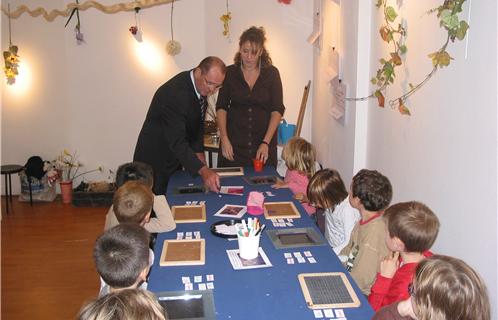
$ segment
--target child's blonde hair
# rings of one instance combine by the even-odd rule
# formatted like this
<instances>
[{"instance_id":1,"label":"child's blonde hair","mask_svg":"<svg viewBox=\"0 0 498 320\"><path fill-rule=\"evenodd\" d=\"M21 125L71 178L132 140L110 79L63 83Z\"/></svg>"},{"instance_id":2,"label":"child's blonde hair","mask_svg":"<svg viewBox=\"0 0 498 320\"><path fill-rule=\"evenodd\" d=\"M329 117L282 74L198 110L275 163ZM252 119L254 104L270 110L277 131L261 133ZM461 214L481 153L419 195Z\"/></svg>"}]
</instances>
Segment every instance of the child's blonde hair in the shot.
<instances>
[{"instance_id":1,"label":"child's blonde hair","mask_svg":"<svg viewBox=\"0 0 498 320\"><path fill-rule=\"evenodd\" d=\"M150 213L152 209L154 196L151 190L151 188L141 181L128 181L118 188L113 197L113 207L117 220L121 223L127 222L141 224L148 213Z\"/></svg>"},{"instance_id":2,"label":"child's blonde hair","mask_svg":"<svg viewBox=\"0 0 498 320\"><path fill-rule=\"evenodd\" d=\"M431 257L423 260L417 267L413 284L413 294L414 310L415 314L419 320L490 320L490 307L486 287L479 275L468 265L463 261L452 257L440 255L435 255Z\"/></svg>"},{"instance_id":3,"label":"child's blonde hair","mask_svg":"<svg viewBox=\"0 0 498 320\"><path fill-rule=\"evenodd\" d=\"M165 320L169 318L165 315L164 310L157 300L154 294L146 290L138 289L126 289L112 292L97 299L89 302L83 306L78 315L78 320L105 320L109 319L132 320L140 319L157 320Z\"/></svg>"},{"instance_id":4,"label":"child's blonde hair","mask_svg":"<svg viewBox=\"0 0 498 320\"><path fill-rule=\"evenodd\" d=\"M287 143L284 147L282 153L282 158L285 162L289 170L296 170L310 178L314 175L315 171L316 152L313 146L308 142L304 139L299 137L292 137Z\"/></svg>"}]
</instances>

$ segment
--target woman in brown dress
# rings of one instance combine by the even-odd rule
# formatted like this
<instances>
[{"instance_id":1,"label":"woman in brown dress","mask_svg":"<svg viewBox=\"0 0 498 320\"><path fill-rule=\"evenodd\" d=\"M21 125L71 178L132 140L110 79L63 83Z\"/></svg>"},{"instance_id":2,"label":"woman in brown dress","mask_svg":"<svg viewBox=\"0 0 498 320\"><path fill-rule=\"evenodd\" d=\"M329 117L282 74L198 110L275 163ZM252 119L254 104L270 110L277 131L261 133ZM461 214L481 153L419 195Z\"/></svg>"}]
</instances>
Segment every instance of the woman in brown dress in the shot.
<instances>
[{"instance_id":1,"label":"woman in brown dress","mask_svg":"<svg viewBox=\"0 0 498 320\"><path fill-rule=\"evenodd\" d=\"M223 85L219 92L217 103L217 121L220 132L220 150L218 160L218 167L245 166L252 166L252 159L261 159L267 164L277 166L277 139L275 134L285 109L283 104L282 85L278 69L272 65L271 59L264 45L266 40L264 28L251 27L242 33L239 42L239 50L234 57L234 64L228 67Z\"/></svg>"}]
</instances>

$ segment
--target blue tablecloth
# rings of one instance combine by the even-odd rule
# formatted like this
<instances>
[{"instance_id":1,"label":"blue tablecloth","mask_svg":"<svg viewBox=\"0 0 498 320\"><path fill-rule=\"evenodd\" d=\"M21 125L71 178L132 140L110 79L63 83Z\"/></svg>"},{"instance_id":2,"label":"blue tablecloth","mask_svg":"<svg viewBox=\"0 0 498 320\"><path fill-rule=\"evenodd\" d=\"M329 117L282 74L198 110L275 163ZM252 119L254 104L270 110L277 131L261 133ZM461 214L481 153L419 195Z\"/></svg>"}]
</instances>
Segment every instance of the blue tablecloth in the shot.
<instances>
[{"instance_id":1,"label":"blue tablecloth","mask_svg":"<svg viewBox=\"0 0 498 320\"><path fill-rule=\"evenodd\" d=\"M348 320L369 320L374 314L366 299L342 265L333 251L328 245L285 249L275 249L266 232L262 235L260 244L274 267L246 270L234 270L225 250L238 248L238 243L214 236L209 231L210 224L227 218L212 216L226 204L245 204L248 192L254 190L263 192L270 191L276 196L264 198L268 202L292 200L300 212L302 218L293 220L294 227L312 227L319 233L313 221L307 214L298 201L293 200L289 189L272 189L270 185L256 186L249 185L242 177L227 177L221 179L222 185L241 186L245 188L243 196L231 195L220 195L212 193L193 195L172 195L174 188L191 184L198 185L203 184L199 177L193 178L188 173L180 171L170 178L167 199L170 206L184 204L188 201L206 201L207 223L177 224L176 230L158 235L155 250L155 260L149 278L149 289L154 292L184 290L185 286L182 282L182 277L188 276L193 284L195 276L202 276L202 283L206 283L206 275L214 274L214 296L217 319L315 319L314 313L306 305L298 279L298 274L303 273L328 272L342 272L346 273L361 302L361 307L343 309ZM206 242L206 264L201 266L160 267L159 262L163 241L167 239L176 239L177 232L190 232L199 231ZM301 252L310 251L318 263L288 264L283 253ZM265 168L263 172L257 174L250 168L244 168L246 176L263 175L277 175L273 168ZM267 229L274 229L271 221L267 221L262 214L260 218ZM198 290L196 282L193 289Z\"/></svg>"}]
</instances>

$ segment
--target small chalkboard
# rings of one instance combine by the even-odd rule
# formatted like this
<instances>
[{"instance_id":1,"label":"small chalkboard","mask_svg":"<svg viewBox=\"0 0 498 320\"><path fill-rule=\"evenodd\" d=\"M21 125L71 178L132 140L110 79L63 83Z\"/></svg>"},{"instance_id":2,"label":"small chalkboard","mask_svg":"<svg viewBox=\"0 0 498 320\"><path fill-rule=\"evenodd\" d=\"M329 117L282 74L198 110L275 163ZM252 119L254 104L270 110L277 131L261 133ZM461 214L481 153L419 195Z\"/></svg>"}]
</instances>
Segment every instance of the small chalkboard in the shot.
<instances>
[{"instance_id":1,"label":"small chalkboard","mask_svg":"<svg viewBox=\"0 0 498 320\"><path fill-rule=\"evenodd\" d=\"M276 184L277 180L277 177L275 176L254 176L250 177L245 177L244 179L248 184L253 185L271 185Z\"/></svg>"},{"instance_id":2,"label":"small chalkboard","mask_svg":"<svg viewBox=\"0 0 498 320\"><path fill-rule=\"evenodd\" d=\"M171 210L174 219L176 223L189 223L206 222L206 212L205 205L182 205L180 206L173 206Z\"/></svg>"},{"instance_id":3,"label":"small chalkboard","mask_svg":"<svg viewBox=\"0 0 498 320\"><path fill-rule=\"evenodd\" d=\"M292 228L290 229L276 229L268 230L267 233L270 238L276 249L289 248L316 246L324 245L326 243L323 239L314 229L310 228Z\"/></svg>"},{"instance_id":4,"label":"small chalkboard","mask_svg":"<svg viewBox=\"0 0 498 320\"><path fill-rule=\"evenodd\" d=\"M173 194L178 195L190 195L203 194L207 191L206 190L203 185L196 185L194 186L190 186L178 187L173 190Z\"/></svg>"},{"instance_id":5,"label":"small chalkboard","mask_svg":"<svg viewBox=\"0 0 498 320\"><path fill-rule=\"evenodd\" d=\"M293 218L300 218L300 215L293 202L268 202L264 204L264 214L267 219Z\"/></svg>"},{"instance_id":6,"label":"small chalkboard","mask_svg":"<svg viewBox=\"0 0 498 320\"><path fill-rule=\"evenodd\" d=\"M221 168L213 168L212 170L216 172L219 176L242 176L244 175L244 171L242 167L223 167Z\"/></svg>"},{"instance_id":7,"label":"small chalkboard","mask_svg":"<svg viewBox=\"0 0 498 320\"><path fill-rule=\"evenodd\" d=\"M160 304L165 310L165 316L167 313L167 319L176 320L216 320L213 295L212 290L199 291L195 290L191 291L182 291L164 292L156 293L156 295Z\"/></svg>"},{"instance_id":8,"label":"small chalkboard","mask_svg":"<svg viewBox=\"0 0 498 320\"><path fill-rule=\"evenodd\" d=\"M308 307L312 309L333 308L352 308L360 306L360 302L349 281L345 274L341 272L333 272L329 273L319 273L299 274L298 277L304 297Z\"/></svg>"},{"instance_id":9,"label":"small chalkboard","mask_svg":"<svg viewBox=\"0 0 498 320\"><path fill-rule=\"evenodd\" d=\"M161 255L160 262L160 266L170 266L193 265L205 265L205 239L193 239L191 240L165 240L163 244L163 249Z\"/></svg>"}]
</instances>

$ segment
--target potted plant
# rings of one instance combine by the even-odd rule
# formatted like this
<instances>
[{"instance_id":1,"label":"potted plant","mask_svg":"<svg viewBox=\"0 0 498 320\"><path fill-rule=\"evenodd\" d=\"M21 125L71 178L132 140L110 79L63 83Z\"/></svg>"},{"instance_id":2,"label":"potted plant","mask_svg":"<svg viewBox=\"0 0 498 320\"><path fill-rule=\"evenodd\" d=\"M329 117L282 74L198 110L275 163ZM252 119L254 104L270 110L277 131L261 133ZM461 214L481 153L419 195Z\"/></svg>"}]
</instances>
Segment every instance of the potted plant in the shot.
<instances>
[{"instance_id":1,"label":"potted plant","mask_svg":"<svg viewBox=\"0 0 498 320\"><path fill-rule=\"evenodd\" d=\"M65 149L54 161L54 165L58 173L62 199L62 202L66 204L71 203L72 200L73 182L75 179L88 173L98 171L102 172L104 170L100 165L98 168L78 173L80 169L83 165L78 159L76 151L72 153Z\"/></svg>"}]
</instances>

